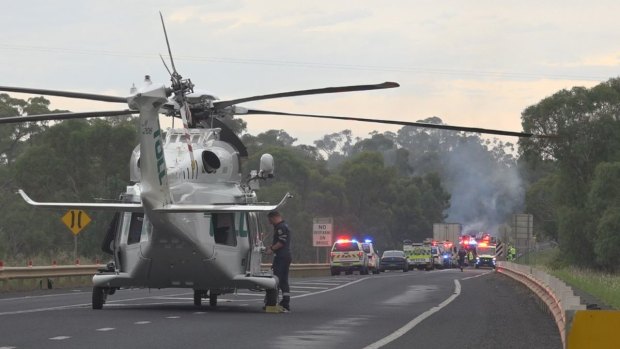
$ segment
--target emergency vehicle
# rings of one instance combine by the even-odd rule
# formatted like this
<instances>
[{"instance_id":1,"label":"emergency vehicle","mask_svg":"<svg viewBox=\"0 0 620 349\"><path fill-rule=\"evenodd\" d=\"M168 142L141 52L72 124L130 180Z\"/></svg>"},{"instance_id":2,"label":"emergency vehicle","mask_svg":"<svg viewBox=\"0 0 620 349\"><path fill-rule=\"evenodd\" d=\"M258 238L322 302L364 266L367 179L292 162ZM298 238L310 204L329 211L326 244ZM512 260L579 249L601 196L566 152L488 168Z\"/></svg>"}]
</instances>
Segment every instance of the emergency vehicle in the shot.
<instances>
[{"instance_id":1,"label":"emergency vehicle","mask_svg":"<svg viewBox=\"0 0 620 349\"><path fill-rule=\"evenodd\" d=\"M436 241L432 241L430 242L431 248L431 254L434 268L443 268L444 266L444 260L446 253L444 249L443 244L440 244Z\"/></svg>"},{"instance_id":2,"label":"emergency vehicle","mask_svg":"<svg viewBox=\"0 0 620 349\"><path fill-rule=\"evenodd\" d=\"M343 271L348 275L352 274L355 270L359 271L360 275L367 275L369 272L368 263L369 259L367 254L364 252L362 244L354 239L338 239L333 245L330 255L330 270L332 276L338 275Z\"/></svg>"},{"instance_id":3,"label":"emergency vehicle","mask_svg":"<svg viewBox=\"0 0 620 349\"><path fill-rule=\"evenodd\" d=\"M476 257L475 268L478 268L482 266L488 266L494 268L496 267L496 242L491 242L487 240L479 241L476 248Z\"/></svg>"},{"instance_id":4,"label":"emergency vehicle","mask_svg":"<svg viewBox=\"0 0 620 349\"><path fill-rule=\"evenodd\" d=\"M434 269L434 265L432 257L431 245L422 243L414 243L409 240L405 240L403 244L403 251L404 251L408 261L409 269L412 270L413 268L429 270Z\"/></svg>"},{"instance_id":5,"label":"emergency vehicle","mask_svg":"<svg viewBox=\"0 0 620 349\"><path fill-rule=\"evenodd\" d=\"M380 258L377 250L374 249L374 246L371 239L366 239L362 245L363 251L367 254L368 260L368 270L374 274L380 274Z\"/></svg>"},{"instance_id":6,"label":"emergency vehicle","mask_svg":"<svg viewBox=\"0 0 620 349\"><path fill-rule=\"evenodd\" d=\"M458 266L458 257L456 251L456 249L451 241L444 241L440 243L443 247L444 252L443 253L443 267L446 268L450 268Z\"/></svg>"}]
</instances>

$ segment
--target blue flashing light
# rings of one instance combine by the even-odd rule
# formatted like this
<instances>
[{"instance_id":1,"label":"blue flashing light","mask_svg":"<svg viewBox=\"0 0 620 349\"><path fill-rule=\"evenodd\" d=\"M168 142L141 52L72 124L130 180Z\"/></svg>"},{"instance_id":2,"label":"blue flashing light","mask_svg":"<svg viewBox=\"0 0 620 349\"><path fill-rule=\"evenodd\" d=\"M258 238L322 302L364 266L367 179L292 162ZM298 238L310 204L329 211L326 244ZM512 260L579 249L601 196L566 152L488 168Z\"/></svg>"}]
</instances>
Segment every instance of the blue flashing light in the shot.
<instances>
[{"instance_id":1,"label":"blue flashing light","mask_svg":"<svg viewBox=\"0 0 620 349\"><path fill-rule=\"evenodd\" d=\"M365 243L372 243L372 240L370 239L365 239Z\"/></svg>"},{"instance_id":2,"label":"blue flashing light","mask_svg":"<svg viewBox=\"0 0 620 349\"><path fill-rule=\"evenodd\" d=\"M446 259L450 258L450 255L448 254L444 254L443 258Z\"/></svg>"},{"instance_id":3,"label":"blue flashing light","mask_svg":"<svg viewBox=\"0 0 620 349\"><path fill-rule=\"evenodd\" d=\"M352 239L351 242L357 243L358 241L356 239Z\"/></svg>"}]
</instances>

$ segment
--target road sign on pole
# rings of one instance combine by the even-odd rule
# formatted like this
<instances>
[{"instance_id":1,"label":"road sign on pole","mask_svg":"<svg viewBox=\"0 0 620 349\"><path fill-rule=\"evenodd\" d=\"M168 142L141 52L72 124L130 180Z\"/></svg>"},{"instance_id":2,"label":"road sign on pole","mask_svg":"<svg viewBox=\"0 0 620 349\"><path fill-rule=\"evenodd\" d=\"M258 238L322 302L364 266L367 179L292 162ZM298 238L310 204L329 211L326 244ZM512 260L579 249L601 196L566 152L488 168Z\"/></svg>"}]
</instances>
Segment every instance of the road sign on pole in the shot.
<instances>
[{"instance_id":1,"label":"road sign on pole","mask_svg":"<svg viewBox=\"0 0 620 349\"><path fill-rule=\"evenodd\" d=\"M71 231L76 237L83 228L91 222L91 218L84 211L80 210L69 210L61 219L64 223Z\"/></svg>"},{"instance_id":2,"label":"road sign on pole","mask_svg":"<svg viewBox=\"0 0 620 349\"><path fill-rule=\"evenodd\" d=\"M313 218L313 247L331 247L332 243L333 225L333 220L330 216L326 218Z\"/></svg>"}]
</instances>

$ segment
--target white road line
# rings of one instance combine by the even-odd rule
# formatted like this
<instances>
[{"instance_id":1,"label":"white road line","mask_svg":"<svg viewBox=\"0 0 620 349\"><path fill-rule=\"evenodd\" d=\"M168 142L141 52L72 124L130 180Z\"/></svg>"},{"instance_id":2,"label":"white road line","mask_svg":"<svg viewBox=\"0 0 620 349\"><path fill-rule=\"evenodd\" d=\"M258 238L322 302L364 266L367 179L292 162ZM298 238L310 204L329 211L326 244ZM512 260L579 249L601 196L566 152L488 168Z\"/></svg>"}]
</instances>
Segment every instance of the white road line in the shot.
<instances>
[{"instance_id":1,"label":"white road line","mask_svg":"<svg viewBox=\"0 0 620 349\"><path fill-rule=\"evenodd\" d=\"M150 321L136 321L138 322L134 322L134 324L139 325L149 324L152 322Z\"/></svg>"},{"instance_id":2,"label":"white road line","mask_svg":"<svg viewBox=\"0 0 620 349\"><path fill-rule=\"evenodd\" d=\"M454 281L455 285L455 290L453 294L437 306L430 309L423 313L419 315L408 323L391 334L367 346L362 349L377 349L382 347L388 344L404 335L424 320L440 310L449 304L460 295L461 291L461 287L459 281L455 279Z\"/></svg>"},{"instance_id":3,"label":"white road line","mask_svg":"<svg viewBox=\"0 0 620 349\"><path fill-rule=\"evenodd\" d=\"M48 339L52 340L65 340L71 338L70 336L59 336L50 338Z\"/></svg>"},{"instance_id":4,"label":"white road line","mask_svg":"<svg viewBox=\"0 0 620 349\"><path fill-rule=\"evenodd\" d=\"M9 298L2 298L1 297L0 302L4 301L19 300L27 300L41 298L45 298L63 296L75 296L77 292L72 292L74 293L70 293L50 294L48 295L30 296L15 297ZM0 347L0 349L2 349L2 347Z\"/></svg>"},{"instance_id":5,"label":"white road line","mask_svg":"<svg viewBox=\"0 0 620 349\"><path fill-rule=\"evenodd\" d=\"M0 347L0 349L15 349L18 347L6 346L2 346L4 347Z\"/></svg>"},{"instance_id":6,"label":"white road line","mask_svg":"<svg viewBox=\"0 0 620 349\"><path fill-rule=\"evenodd\" d=\"M296 290L291 290L290 293L309 293L312 291Z\"/></svg>"},{"instance_id":7,"label":"white road line","mask_svg":"<svg viewBox=\"0 0 620 349\"><path fill-rule=\"evenodd\" d=\"M115 330L115 328L98 328L100 329L96 329L96 331L105 332Z\"/></svg>"},{"instance_id":8,"label":"white road line","mask_svg":"<svg viewBox=\"0 0 620 349\"><path fill-rule=\"evenodd\" d=\"M195 312L192 314L197 315L202 315L207 313L205 312Z\"/></svg>"},{"instance_id":9,"label":"white road line","mask_svg":"<svg viewBox=\"0 0 620 349\"><path fill-rule=\"evenodd\" d=\"M325 290L329 288L327 287L322 287L304 286L299 286L291 285L290 288L299 288L310 289Z\"/></svg>"},{"instance_id":10,"label":"white road line","mask_svg":"<svg viewBox=\"0 0 620 349\"><path fill-rule=\"evenodd\" d=\"M297 282L296 285L321 285L332 286L336 286L342 284L342 283L321 282Z\"/></svg>"},{"instance_id":11,"label":"white road line","mask_svg":"<svg viewBox=\"0 0 620 349\"><path fill-rule=\"evenodd\" d=\"M489 271L478 275L462 278L460 279L463 280L467 280L483 276L491 273L491 271Z\"/></svg>"},{"instance_id":12,"label":"white road line","mask_svg":"<svg viewBox=\"0 0 620 349\"><path fill-rule=\"evenodd\" d=\"M24 310L13 311L5 312L0 312L0 316L6 315L10 315L25 314L39 312L48 311L69 309L74 308L87 307L91 306L91 303L85 303L83 304L78 304L45 308L40 308ZM116 303L132 301L150 299L157 299L157 296L149 296L147 297L143 297L124 299L109 301L106 302L106 305L113 305L107 303ZM170 297L187 295L191 293L181 293L177 294L166 295Z\"/></svg>"},{"instance_id":13,"label":"white road line","mask_svg":"<svg viewBox=\"0 0 620 349\"><path fill-rule=\"evenodd\" d=\"M364 277L366 278L361 278L339 286L320 291L304 294L290 297L293 298L301 298L320 294L340 289L360 282L371 279L368 277Z\"/></svg>"},{"instance_id":14,"label":"white road line","mask_svg":"<svg viewBox=\"0 0 620 349\"><path fill-rule=\"evenodd\" d=\"M169 316L165 318L169 319L178 319L181 317L179 316Z\"/></svg>"}]
</instances>

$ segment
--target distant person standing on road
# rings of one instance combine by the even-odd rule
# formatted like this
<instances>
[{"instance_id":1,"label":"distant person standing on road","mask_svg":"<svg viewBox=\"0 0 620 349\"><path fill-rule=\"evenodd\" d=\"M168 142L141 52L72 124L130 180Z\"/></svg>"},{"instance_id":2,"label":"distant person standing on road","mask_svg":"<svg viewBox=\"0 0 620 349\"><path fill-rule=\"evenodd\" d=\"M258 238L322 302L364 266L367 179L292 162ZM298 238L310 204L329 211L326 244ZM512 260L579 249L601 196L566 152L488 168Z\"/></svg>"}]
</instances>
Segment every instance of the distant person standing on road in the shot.
<instances>
[{"instance_id":1,"label":"distant person standing on road","mask_svg":"<svg viewBox=\"0 0 620 349\"><path fill-rule=\"evenodd\" d=\"M465 258L467 254L466 250L464 248L460 248L458 252L458 262L460 270L463 271L463 267L465 263Z\"/></svg>"},{"instance_id":2,"label":"distant person standing on road","mask_svg":"<svg viewBox=\"0 0 620 349\"><path fill-rule=\"evenodd\" d=\"M292 259L290 248L291 234L288 226L278 211L273 211L268 214L269 221L274 227L273 243L266 251L267 254L274 254L274 257L272 266L274 275L278 277L279 283L279 287L282 291L282 300L279 305L287 311L290 311L290 292L288 279L289 275L289 269Z\"/></svg>"}]
</instances>

